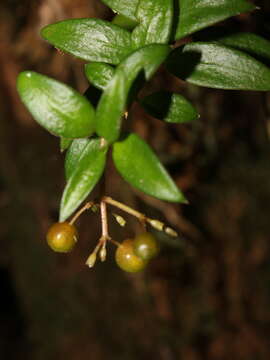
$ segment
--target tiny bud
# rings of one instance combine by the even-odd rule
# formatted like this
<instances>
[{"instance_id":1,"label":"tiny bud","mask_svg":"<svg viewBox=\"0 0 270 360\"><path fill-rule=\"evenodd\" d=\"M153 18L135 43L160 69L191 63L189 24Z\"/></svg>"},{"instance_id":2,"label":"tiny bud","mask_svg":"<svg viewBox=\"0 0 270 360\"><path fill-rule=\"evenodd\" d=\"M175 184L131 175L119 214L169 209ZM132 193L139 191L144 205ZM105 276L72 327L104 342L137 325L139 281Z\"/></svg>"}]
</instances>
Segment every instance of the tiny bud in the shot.
<instances>
[{"instance_id":1,"label":"tiny bud","mask_svg":"<svg viewBox=\"0 0 270 360\"><path fill-rule=\"evenodd\" d=\"M91 268L95 265L96 259L96 253L92 253L88 258L86 262L86 265L90 267Z\"/></svg>"},{"instance_id":2,"label":"tiny bud","mask_svg":"<svg viewBox=\"0 0 270 360\"><path fill-rule=\"evenodd\" d=\"M126 224L126 220L121 216L117 214L113 214L113 215L120 226L124 227Z\"/></svg>"},{"instance_id":3,"label":"tiny bud","mask_svg":"<svg viewBox=\"0 0 270 360\"><path fill-rule=\"evenodd\" d=\"M169 235L169 236L176 237L178 236L177 232L171 228L170 227L166 227L165 229L165 233Z\"/></svg>"},{"instance_id":4,"label":"tiny bud","mask_svg":"<svg viewBox=\"0 0 270 360\"><path fill-rule=\"evenodd\" d=\"M98 211L98 207L95 205L94 205L91 207L91 211L95 213Z\"/></svg>"},{"instance_id":5,"label":"tiny bud","mask_svg":"<svg viewBox=\"0 0 270 360\"><path fill-rule=\"evenodd\" d=\"M151 226L156 229L156 230L163 231L164 227L164 223L163 223L160 221L152 219L149 219L148 221Z\"/></svg>"},{"instance_id":6,"label":"tiny bud","mask_svg":"<svg viewBox=\"0 0 270 360\"><path fill-rule=\"evenodd\" d=\"M107 252L106 249L105 244L100 251L100 253L99 253L101 261L104 262L106 259Z\"/></svg>"},{"instance_id":7,"label":"tiny bud","mask_svg":"<svg viewBox=\"0 0 270 360\"><path fill-rule=\"evenodd\" d=\"M100 148L102 149L107 146L107 142L105 138L101 138L100 143Z\"/></svg>"}]
</instances>

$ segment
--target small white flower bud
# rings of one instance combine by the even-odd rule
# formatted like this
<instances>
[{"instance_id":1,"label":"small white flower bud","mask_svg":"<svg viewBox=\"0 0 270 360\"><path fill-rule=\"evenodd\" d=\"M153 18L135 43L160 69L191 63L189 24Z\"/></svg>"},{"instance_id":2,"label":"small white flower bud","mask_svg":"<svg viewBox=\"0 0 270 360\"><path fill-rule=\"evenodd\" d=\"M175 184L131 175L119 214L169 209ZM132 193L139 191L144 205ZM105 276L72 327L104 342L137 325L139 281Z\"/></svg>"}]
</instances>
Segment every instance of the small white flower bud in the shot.
<instances>
[{"instance_id":1,"label":"small white flower bud","mask_svg":"<svg viewBox=\"0 0 270 360\"><path fill-rule=\"evenodd\" d=\"M157 230L162 231L163 231L164 227L164 223L163 223L160 221L153 219L149 219L148 221L151 226Z\"/></svg>"},{"instance_id":2,"label":"small white flower bud","mask_svg":"<svg viewBox=\"0 0 270 360\"><path fill-rule=\"evenodd\" d=\"M171 228L170 227L166 227L165 229L165 233L169 235L169 236L176 237L178 236L177 232Z\"/></svg>"},{"instance_id":3,"label":"small white flower bud","mask_svg":"<svg viewBox=\"0 0 270 360\"><path fill-rule=\"evenodd\" d=\"M102 249L101 249L99 254L100 256L101 261L104 262L106 260L107 250L106 252L106 247L104 246L103 245Z\"/></svg>"},{"instance_id":4,"label":"small white flower bud","mask_svg":"<svg viewBox=\"0 0 270 360\"><path fill-rule=\"evenodd\" d=\"M117 214L113 214L116 220L120 226L124 227L126 224L126 220L121 216Z\"/></svg>"},{"instance_id":5,"label":"small white flower bud","mask_svg":"<svg viewBox=\"0 0 270 360\"><path fill-rule=\"evenodd\" d=\"M95 265L96 259L96 253L92 253L88 258L86 262L86 265L90 267L91 268Z\"/></svg>"}]
</instances>

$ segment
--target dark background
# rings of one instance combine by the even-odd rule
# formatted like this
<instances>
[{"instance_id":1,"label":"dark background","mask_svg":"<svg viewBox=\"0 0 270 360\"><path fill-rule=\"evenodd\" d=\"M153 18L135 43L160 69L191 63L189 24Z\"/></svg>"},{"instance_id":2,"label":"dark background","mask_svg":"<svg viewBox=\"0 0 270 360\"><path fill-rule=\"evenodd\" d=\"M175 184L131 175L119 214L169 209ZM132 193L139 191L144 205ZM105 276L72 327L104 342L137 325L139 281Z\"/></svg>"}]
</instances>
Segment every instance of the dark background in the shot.
<instances>
[{"instance_id":1,"label":"dark background","mask_svg":"<svg viewBox=\"0 0 270 360\"><path fill-rule=\"evenodd\" d=\"M82 92L87 88L81 61L59 53L40 38L38 30L46 24L72 17L100 17L110 20L112 13L97 0L1 0L0 6L0 248L0 358L21 360L66 359L122 360L149 359L173 360L230 359L245 360L270 359L270 250L269 239L270 187L270 98L268 93L213 90L191 86L173 79L163 71L145 88L149 93L154 88L173 88L185 94L197 107L201 114L200 120L192 125L165 125L148 116L137 105L133 109L133 120L130 127L146 139L154 148L190 201L188 206L173 205L161 202L134 191L120 179L111 165L107 174L107 193L117 199L165 221L178 230L181 235L176 241L160 235L164 247L159 257L150 264L145 272L137 275L127 275L114 264L114 248L110 247L107 261L90 270L83 264L100 236L99 217L91 213L83 215L79 224L80 240L75 250L67 255L55 254L46 246L45 235L50 224L57 220L58 206L64 185L63 156L59 151L58 140L38 126L20 103L15 86L17 73L26 69L38 71L70 84ZM225 22L228 27L246 31L253 31L270 39L270 5L268 0L256 2L262 9L251 14L245 14ZM111 236L120 241L141 231L137 223L128 217L128 226L123 230L111 220Z\"/></svg>"}]
</instances>

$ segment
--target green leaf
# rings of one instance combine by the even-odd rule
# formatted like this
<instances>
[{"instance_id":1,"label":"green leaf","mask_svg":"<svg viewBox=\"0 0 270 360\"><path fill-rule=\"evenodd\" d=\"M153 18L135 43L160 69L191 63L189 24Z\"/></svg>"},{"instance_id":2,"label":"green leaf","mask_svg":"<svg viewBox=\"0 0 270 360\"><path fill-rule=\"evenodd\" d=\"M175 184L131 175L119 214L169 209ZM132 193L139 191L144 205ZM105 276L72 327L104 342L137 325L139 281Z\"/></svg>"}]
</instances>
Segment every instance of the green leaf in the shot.
<instances>
[{"instance_id":1,"label":"green leaf","mask_svg":"<svg viewBox=\"0 0 270 360\"><path fill-rule=\"evenodd\" d=\"M61 137L60 140L60 151L63 152L68 149L71 144L73 140L74 139L70 139Z\"/></svg>"},{"instance_id":2,"label":"green leaf","mask_svg":"<svg viewBox=\"0 0 270 360\"><path fill-rule=\"evenodd\" d=\"M270 59L270 41L265 39L262 37L252 33L235 33L226 36L222 36L217 38L216 40L221 43L228 46L241 50L253 56L257 56L263 59Z\"/></svg>"},{"instance_id":3,"label":"green leaf","mask_svg":"<svg viewBox=\"0 0 270 360\"><path fill-rule=\"evenodd\" d=\"M180 94L175 94L168 92L164 91L160 91L152 94L142 99L140 103L148 113L152 116L169 123L184 123L192 121L199 117L198 112L190 102Z\"/></svg>"},{"instance_id":4,"label":"green leaf","mask_svg":"<svg viewBox=\"0 0 270 360\"><path fill-rule=\"evenodd\" d=\"M178 77L196 85L214 88L227 89L250 90L266 91L270 90L270 69L250 56L240 51L215 43L209 43L191 43L175 50L168 59L167 66L168 70Z\"/></svg>"},{"instance_id":5,"label":"green leaf","mask_svg":"<svg viewBox=\"0 0 270 360\"><path fill-rule=\"evenodd\" d=\"M133 30L137 24L137 21L131 19L121 14L117 14L113 19L111 23L119 26L127 30Z\"/></svg>"},{"instance_id":6,"label":"green leaf","mask_svg":"<svg viewBox=\"0 0 270 360\"><path fill-rule=\"evenodd\" d=\"M100 178L104 170L106 157L107 148L101 148L100 143L100 139L91 139L84 149L78 160L76 167L69 178L64 191L61 201L59 221L64 221L74 212L90 193Z\"/></svg>"},{"instance_id":7,"label":"green leaf","mask_svg":"<svg viewBox=\"0 0 270 360\"><path fill-rule=\"evenodd\" d=\"M46 26L41 31L41 36L57 48L65 52L67 52L79 58L89 61L105 62L113 64L119 64L131 51L131 36L129 32L109 22L98 19L88 18L81 19L72 19L59 22Z\"/></svg>"},{"instance_id":8,"label":"green leaf","mask_svg":"<svg viewBox=\"0 0 270 360\"><path fill-rule=\"evenodd\" d=\"M114 11L114 12L119 13L135 21L136 21L136 10L139 0L102 0L103 4L104 3Z\"/></svg>"},{"instance_id":9,"label":"green leaf","mask_svg":"<svg viewBox=\"0 0 270 360\"><path fill-rule=\"evenodd\" d=\"M82 155L84 148L88 145L91 140L90 140L86 138L81 138L83 139L74 139L66 154L65 161L65 174L66 180L68 180L76 169L79 162L80 156Z\"/></svg>"},{"instance_id":10,"label":"green leaf","mask_svg":"<svg viewBox=\"0 0 270 360\"><path fill-rule=\"evenodd\" d=\"M106 88L102 96L98 105L96 114L97 132L99 136L104 137L109 143L116 141L120 135L122 117L125 111L132 85L140 73L148 80L166 58L170 50L168 45L152 44L139 49L126 58L117 68L113 77Z\"/></svg>"},{"instance_id":11,"label":"green leaf","mask_svg":"<svg viewBox=\"0 0 270 360\"><path fill-rule=\"evenodd\" d=\"M138 48L145 45L149 44L158 43L168 43L172 27L173 15L173 0L140 0L137 9L136 16L140 24L133 30L132 37L132 41L134 48Z\"/></svg>"},{"instance_id":12,"label":"green leaf","mask_svg":"<svg viewBox=\"0 0 270 360\"><path fill-rule=\"evenodd\" d=\"M173 202L181 202L185 203L186 199L177 187L157 157L149 146L136 134L130 134L122 141L116 142L113 146L113 160L117 169L124 179L132 185L147 194L160 199Z\"/></svg>"},{"instance_id":13,"label":"green leaf","mask_svg":"<svg viewBox=\"0 0 270 360\"><path fill-rule=\"evenodd\" d=\"M114 68L111 66L105 63L95 62L91 62L93 63L87 64L85 66L85 73L89 82L99 89L104 90L107 85L112 78L114 73Z\"/></svg>"},{"instance_id":14,"label":"green leaf","mask_svg":"<svg viewBox=\"0 0 270 360\"><path fill-rule=\"evenodd\" d=\"M179 12L178 23L175 38L178 39L182 38L204 28L226 19L244 12L250 11L255 9L254 5L245 0L179 0Z\"/></svg>"},{"instance_id":15,"label":"green leaf","mask_svg":"<svg viewBox=\"0 0 270 360\"><path fill-rule=\"evenodd\" d=\"M95 120L95 113L94 109L90 103L86 98L70 87L60 82L46 76L30 71L26 71L19 74L17 81L17 88L22 101L38 123L48 130L48 131L57 136L69 138L73 138L90 136L94 132Z\"/></svg>"}]
</instances>

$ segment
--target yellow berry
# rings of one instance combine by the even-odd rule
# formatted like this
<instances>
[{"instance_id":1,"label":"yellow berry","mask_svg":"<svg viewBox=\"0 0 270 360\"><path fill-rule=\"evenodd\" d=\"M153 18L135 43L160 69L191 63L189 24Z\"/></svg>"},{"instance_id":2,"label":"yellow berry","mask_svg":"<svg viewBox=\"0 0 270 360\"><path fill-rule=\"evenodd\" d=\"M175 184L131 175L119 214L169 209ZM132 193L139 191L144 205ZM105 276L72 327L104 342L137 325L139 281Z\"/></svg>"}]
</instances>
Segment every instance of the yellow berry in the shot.
<instances>
[{"instance_id":1,"label":"yellow berry","mask_svg":"<svg viewBox=\"0 0 270 360\"><path fill-rule=\"evenodd\" d=\"M134 242L134 253L139 257L144 260L148 261L159 254L159 247L158 243L156 239L152 234L148 232L145 232L135 237Z\"/></svg>"},{"instance_id":2,"label":"yellow berry","mask_svg":"<svg viewBox=\"0 0 270 360\"><path fill-rule=\"evenodd\" d=\"M135 273L140 271L144 269L147 263L148 262L135 255L133 247L133 240L129 239L126 240L124 240L122 244L118 247L115 254L115 258L116 262L121 269L127 272Z\"/></svg>"},{"instance_id":3,"label":"yellow berry","mask_svg":"<svg viewBox=\"0 0 270 360\"><path fill-rule=\"evenodd\" d=\"M47 242L51 249L52 249L57 252L60 252L65 253L71 251L75 244L77 240L77 231L74 225L71 224L67 222L60 222L53 224L49 229L47 235Z\"/></svg>"}]
</instances>

